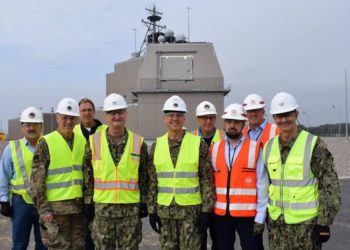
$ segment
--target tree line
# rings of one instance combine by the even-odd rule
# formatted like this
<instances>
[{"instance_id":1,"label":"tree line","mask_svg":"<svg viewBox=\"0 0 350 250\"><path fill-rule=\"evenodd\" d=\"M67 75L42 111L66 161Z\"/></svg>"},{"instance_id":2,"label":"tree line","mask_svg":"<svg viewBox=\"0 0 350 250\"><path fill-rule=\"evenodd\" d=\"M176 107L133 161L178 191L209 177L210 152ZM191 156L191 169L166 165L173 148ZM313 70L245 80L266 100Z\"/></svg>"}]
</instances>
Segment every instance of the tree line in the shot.
<instances>
[{"instance_id":1,"label":"tree line","mask_svg":"<svg viewBox=\"0 0 350 250\"><path fill-rule=\"evenodd\" d=\"M318 136L322 136L343 137L347 134L346 133L345 127L346 129L345 123L339 123L335 124L326 124L313 127L312 126L308 127L305 126L301 124L299 125L301 128L306 130L313 134L317 135ZM350 135L350 126L348 123L348 135Z\"/></svg>"}]
</instances>

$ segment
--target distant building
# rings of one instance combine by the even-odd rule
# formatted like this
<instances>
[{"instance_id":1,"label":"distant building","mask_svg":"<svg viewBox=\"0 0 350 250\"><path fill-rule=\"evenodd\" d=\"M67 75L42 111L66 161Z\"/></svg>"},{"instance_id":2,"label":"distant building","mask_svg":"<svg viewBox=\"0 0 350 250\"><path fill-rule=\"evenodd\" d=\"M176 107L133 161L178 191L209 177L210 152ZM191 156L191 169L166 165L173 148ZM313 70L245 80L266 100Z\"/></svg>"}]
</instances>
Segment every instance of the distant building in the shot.
<instances>
[{"instance_id":1,"label":"distant building","mask_svg":"<svg viewBox=\"0 0 350 250\"><path fill-rule=\"evenodd\" d=\"M188 112L185 125L188 130L196 129L195 114L196 105L205 100L212 102L216 107L218 115L223 114L224 97L231 89L225 86L222 72L212 43L202 42L189 42L183 34L174 36L174 32L158 24L162 15L154 6L153 9L146 9L150 14L147 19L142 21L148 28L143 44L140 51L132 53L132 59L115 64L114 72L107 74L106 95L114 92L124 96L130 105L128 112L127 127L143 135L147 139L153 139L164 133L166 129L162 121L162 108L166 99L173 95L179 95L184 99L187 105ZM222 127L222 120L218 119L218 127ZM143 45L147 46L143 52Z\"/></svg>"},{"instance_id":2,"label":"distant building","mask_svg":"<svg viewBox=\"0 0 350 250\"><path fill-rule=\"evenodd\" d=\"M106 93L107 95L113 92L123 95L131 106L128 111L127 127L138 132L147 139L153 139L165 132L165 128L162 121L162 108L166 99L173 95L178 95L184 99L187 105L188 111L186 119L186 128L191 130L196 128L195 117L195 110L197 105L204 100L210 101L216 106L218 114L222 114L224 106L224 97L230 90L230 88L225 88L223 76L212 44L203 42L202 43L163 43L149 44L143 56L135 58L116 64L114 72L107 74L107 84ZM216 121L221 125L221 119Z\"/></svg>"},{"instance_id":3,"label":"distant building","mask_svg":"<svg viewBox=\"0 0 350 250\"><path fill-rule=\"evenodd\" d=\"M166 129L162 121L162 108L166 99L173 95L178 95L186 101L188 111L185 124L187 130L190 131L196 128L195 110L197 105L204 100L212 102L216 107L218 114L217 127L222 128L222 121L219 117L224 111L224 96L230 92L230 86L225 86L222 72L212 43L202 42L188 42L184 35L174 36L174 32L170 30L163 30L167 27L156 24L161 20L161 13L153 9L145 9L151 13L147 18L149 21L142 20L148 27L144 43L147 47L143 50L132 53L131 59L115 64L114 71L106 75L106 95L114 92L123 95L126 99L129 105L128 109L127 128L133 130L148 139L154 139L164 133ZM8 139L18 139L21 135L19 118L9 120L9 128ZM46 134L57 128L54 113L45 113L43 134ZM96 116L101 122L105 122L103 111L97 111Z\"/></svg>"}]
</instances>

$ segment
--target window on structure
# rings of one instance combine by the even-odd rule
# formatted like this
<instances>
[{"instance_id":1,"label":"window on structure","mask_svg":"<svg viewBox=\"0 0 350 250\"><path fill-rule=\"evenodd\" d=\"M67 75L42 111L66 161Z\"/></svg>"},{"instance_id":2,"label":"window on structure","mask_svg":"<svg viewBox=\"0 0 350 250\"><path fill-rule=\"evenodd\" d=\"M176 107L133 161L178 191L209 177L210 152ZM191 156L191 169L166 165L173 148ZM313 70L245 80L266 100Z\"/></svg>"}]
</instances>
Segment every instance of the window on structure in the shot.
<instances>
[{"instance_id":1,"label":"window on structure","mask_svg":"<svg viewBox=\"0 0 350 250\"><path fill-rule=\"evenodd\" d=\"M193 56L161 56L160 59L160 80L166 81L169 80L193 80Z\"/></svg>"}]
</instances>

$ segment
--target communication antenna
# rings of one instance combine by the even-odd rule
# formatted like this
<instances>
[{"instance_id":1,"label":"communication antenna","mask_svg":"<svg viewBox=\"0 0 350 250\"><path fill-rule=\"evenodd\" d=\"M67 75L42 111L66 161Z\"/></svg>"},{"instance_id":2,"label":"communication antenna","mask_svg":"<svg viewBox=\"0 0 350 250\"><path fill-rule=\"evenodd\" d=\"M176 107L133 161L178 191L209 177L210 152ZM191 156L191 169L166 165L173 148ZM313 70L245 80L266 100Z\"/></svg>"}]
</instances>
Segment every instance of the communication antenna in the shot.
<instances>
[{"instance_id":1,"label":"communication antenna","mask_svg":"<svg viewBox=\"0 0 350 250\"><path fill-rule=\"evenodd\" d=\"M191 9L188 5L188 42L190 42L190 9Z\"/></svg>"},{"instance_id":2,"label":"communication antenna","mask_svg":"<svg viewBox=\"0 0 350 250\"><path fill-rule=\"evenodd\" d=\"M166 29L166 26L163 26L156 23L162 19L161 15L164 14L158 11L157 12L155 5L154 5L152 9L145 8L145 10L149 12L150 15L147 17L148 21L143 19L142 18L142 22L147 26L147 31L143 42L140 49L140 53L141 53L144 45L146 46L150 43L158 43L158 36L161 35L160 32L162 29Z\"/></svg>"},{"instance_id":3,"label":"communication antenna","mask_svg":"<svg viewBox=\"0 0 350 250\"><path fill-rule=\"evenodd\" d=\"M131 29L134 31L134 50L136 53L136 36L137 38L136 33L136 28Z\"/></svg>"},{"instance_id":4,"label":"communication antenna","mask_svg":"<svg viewBox=\"0 0 350 250\"><path fill-rule=\"evenodd\" d=\"M345 121L345 126L346 138L348 141L348 107L347 92L347 68L345 68L345 111L346 109L345 118L346 118Z\"/></svg>"}]
</instances>

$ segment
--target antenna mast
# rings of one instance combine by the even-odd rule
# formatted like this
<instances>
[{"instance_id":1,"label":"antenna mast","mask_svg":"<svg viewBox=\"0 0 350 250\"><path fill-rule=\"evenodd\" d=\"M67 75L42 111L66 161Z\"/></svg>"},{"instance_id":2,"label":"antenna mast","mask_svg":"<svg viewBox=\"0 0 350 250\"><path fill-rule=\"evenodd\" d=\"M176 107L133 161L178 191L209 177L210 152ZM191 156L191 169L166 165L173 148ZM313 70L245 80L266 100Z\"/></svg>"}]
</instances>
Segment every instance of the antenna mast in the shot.
<instances>
[{"instance_id":1,"label":"antenna mast","mask_svg":"<svg viewBox=\"0 0 350 250\"><path fill-rule=\"evenodd\" d=\"M146 46L150 43L155 43L159 42L156 40L158 37L157 32L160 32L161 29L166 29L166 26L163 26L156 23L161 20L161 16L163 13L157 11L155 6L154 4L153 9L150 9L146 8L144 9L150 13L151 14L147 17L148 21L145 21L143 18L142 21L147 27L147 30L144 41L143 42L140 49L140 54L142 51L143 45L147 45ZM152 35L151 39L148 39L150 31L151 33L152 31Z\"/></svg>"},{"instance_id":2,"label":"antenna mast","mask_svg":"<svg viewBox=\"0 0 350 250\"><path fill-rule=\"evenodd\" d=\"M348 139L348 106L347 89L347 68L345 68L345 108L346 112L345 115L346 119L345 120L345 129L346 139Z\"/></svg>"}]
</instances>

